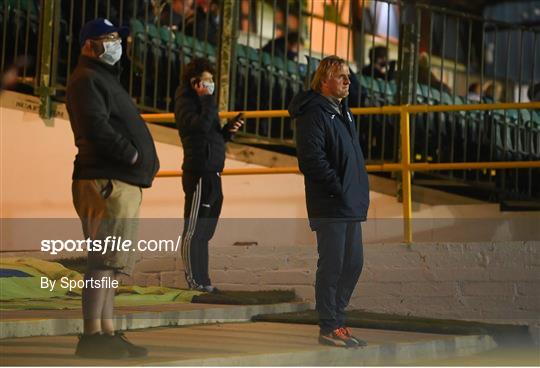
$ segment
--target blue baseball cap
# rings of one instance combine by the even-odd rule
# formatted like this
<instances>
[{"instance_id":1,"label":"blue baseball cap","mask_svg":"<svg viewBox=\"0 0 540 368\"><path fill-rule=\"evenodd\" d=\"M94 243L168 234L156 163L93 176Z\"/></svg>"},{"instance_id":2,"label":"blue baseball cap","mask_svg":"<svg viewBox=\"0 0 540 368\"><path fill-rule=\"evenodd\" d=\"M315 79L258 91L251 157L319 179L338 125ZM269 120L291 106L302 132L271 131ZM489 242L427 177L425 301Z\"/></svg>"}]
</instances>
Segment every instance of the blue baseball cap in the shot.
<instances>
[{"instance_id":1,"label":"blue baseball cap","mask_svg":"<svg viewBox=\"0 0 540 368\"><path fill-rule=\"evenodd\" d=\"M115 32L119 33L120 37L124 38L129 35L129 31L128 27L115 27L112 22L107 19L103 18L98 18L88 22L82 27L79 37L80 46L82 47L87 39L92 39L97 38L103 35Z\"/></svg>"}]
</instances>

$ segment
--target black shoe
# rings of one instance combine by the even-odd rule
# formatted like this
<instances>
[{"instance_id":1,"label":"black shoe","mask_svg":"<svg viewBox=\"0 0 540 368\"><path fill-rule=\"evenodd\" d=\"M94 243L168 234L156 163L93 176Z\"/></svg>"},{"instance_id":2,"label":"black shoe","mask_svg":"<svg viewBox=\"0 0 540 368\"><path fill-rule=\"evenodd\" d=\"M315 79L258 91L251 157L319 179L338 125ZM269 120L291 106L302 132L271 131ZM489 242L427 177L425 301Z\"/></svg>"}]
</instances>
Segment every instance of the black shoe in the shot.
<instances>
[{"instance_id":1,"label":"black shoe","mask_svg":"<svg viewBox=\"0 0 540 368\"><path fill-rule=\"evenodd\" d=\"M121 359L129 357L129 353L127 349L116 344L110 344L110 337L98 333L91 335L79 335L79 340L76 349L75 355L83 358L104 359Z\"/></svg>"},{"instance_id":2,"label":"black shoe","mask_svg":"<svg viewBox=\"0 0 540 368\"><path fill-rule=\"evenodd\" d=\"M200 285L194 288L191 288L192 290L197 291L216 294L220 292L221 291L217 288L211 285Z\"/></svg>"},{"instance_id":3,"label":"black shoe","mask_svg":"<svg viewBox=\"0 0 540 368\"><path fill-rule=\"evenodd\" d=\"M220 292L220 290L218 288L211 285L205 285L207 286L203 286L203 288L206 292L216 294Z\"/></svg>"},{"instance_id":4,"label":"black shoe","mask_svg":"<svg viewBox=\"0 0 540 368\"><path fill-rule=\"evenodd\" d=\"M112 340L112 344L117 344L118 346L127 350L129 354L129 357L144 357L148 355L148 349L144 347L136 345L132 343L125 337L124 333L116 331L114 335L106 335Z\"/></svg>"}]
</instances>

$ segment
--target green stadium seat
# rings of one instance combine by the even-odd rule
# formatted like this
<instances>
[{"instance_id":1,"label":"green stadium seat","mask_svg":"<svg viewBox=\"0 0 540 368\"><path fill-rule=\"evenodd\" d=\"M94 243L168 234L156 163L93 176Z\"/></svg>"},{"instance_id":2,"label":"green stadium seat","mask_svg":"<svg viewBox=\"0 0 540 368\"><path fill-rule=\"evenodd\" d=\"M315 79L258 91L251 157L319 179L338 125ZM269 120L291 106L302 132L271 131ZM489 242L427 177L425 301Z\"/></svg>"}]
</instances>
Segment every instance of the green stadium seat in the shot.
<instances>
[{"instance_id":1,"label":"green stadium seat","mask_svg":"<svg viewBox=\"0 0 540 368\"><path fill-rule=\"evenodd\" d=\"M309 57L311 56L306 55L307 62L306 69L306 73L308 69L310 73L311 74L313 74L317 68L320 62L320 60L314 57ZM311 79L311 75L309 76Z\"/></svg>"},{"instance_id":2,"label":"green stadium seat","mask_svg":"<svg viewBox=\"0 0 540 368\"><path fill-rule=\"evenodd\" d=\"M257 65L259 65L260 60L261 56L261 52L259 50L249 47L247 49L247 54L249 62Z\"/></svg>"},{"instance_id":3,"label":"green stadium seat","mask_svg":"<svg viewBox=\"0 0 540 368\"><path fill-rule=\"evenodd\" d=\"M532 110L530 111L531 115L531 120L532 126L536 129L540 129L540 111L538 110Z\"/></svg>"},{"instance_id":4,"label":"green stadium seat","mask_svg":"<svg viewBox=\"0 0 540 368\"><path fill-rule=\"evenodd\" d=\"M387 81L383 79L376 79L377 86L377 90L385 101L385 105L386 104L394 103L394 100L396 89L395 83L391 82L393 81Z\"/></svg>"},{"instance_id":5,"label":"green stadium seat","mask_svg":"<svg viewBox=\"0 0 540 368\"><path fill-rule=\"evenodd\" d=\"M174 38L175 36L173 32L169 27L165 26L161 26L159 29L159 33L161 40L162 43L168 45L174 45Z\"/></svg>"},{"instance_id":6,"label":"green stadium seat","mask_svg":"<svg viewBox=\"0 0 540 368\"><path fill-rule=\"evenodd\" d=\"M211 44L207 42L206 45L207 55L210 61L214 63L217 61L218 56L216 47Z\"/></svg>"},{"instance_id":7,"label":"green stadium seat","mask_svg":"<svg viewBox=\"0 0 540 368\"><path fill-rule=\"evenodd\" d=\"M248 55L247 46L240 44L236 44L236 57L241 60L246 60L248 59Z\"/></svg>"},{"instance_id":8,"label":"green stadium seat","mask_svg":"<svg viewBox=\"0 0 540 368\"><path fill-rule=\"evenodd\" d=\"M374 79L368 76L366 76L362 74L358 74L358 78L360 82L360 85L364 88L370 89L371 90L373 85L375 84Z\"/></svg>"},{"instance_id":9,"label":"green stadium seat","mask_svg":"<svg viewBox=\"0 0 540 368\"><path fill-rule=\"evenodd\" d=\"M193 41L193 51L194 55L198 57L202 57L205 56L205 43L196 38L194 38Z\"/></svg>"},{"instance_id":10,"label":"green stadium seat","mask_svg":"<svg viewBox=\"0 0 540 368\"><path fill-rule=\"evenodd\" d=\"M290 76L294 78L295 77L300 77L300 72L298 63L295 62L291 60L287 60L287 70Z\"/></svg>"},{"instance_id":11,"label":"green stadium seat","mask_svg":"<svg viewBox=\"0 0 540 368\"><path fill-rule=\"evenodd\" d=\"M287 73L286 65L283 59L284 58L274 56L273 61L273 65L276 72L286 75Z\"/></svg>"},{"instance_id":12,"label":"green stadium seat","mask_svg":"<svg viewBox=\"0 0 540 368\"><path fill-rule=\"evenodd\" d=\"M134 18L130 20L130 28L131 34L136 36L145 33L145 29L143 23L139 20Z\"/></svg>"},{"instance_id":13,"label":"green stadium seat","mask_svg":"<svg viewBox=\"0 0 540 368\"><path fill-rule=\"evenodd\" d=\"M156 59L158 59L164 56L164 50L162 50L162 42L160 34L158 29L155 25L150 23L146 26L146 30L149 42L150 42L151 46L152 53L153 53Z\"/></svg>"},{"instance_id":14,"label":"green stadium seat","mask_svg":"<svg viewBox=\"0 0 540 368\"><path fill-rule=\"evenodd\" d=\"M150 23L146 27L146 31L152 42L159 45L161 44L161 37L158 29L155 25Z\"/></svg>"},{"instance_id":15,"label":"green stadium seat","mask_svg":"<svg viewBox=\"0 0 540 368\"><path fill-rule=\"evenodd\" d=\"M271 54L270 54L266 52L262 52L262 61L261 59L262 65L265 69L269 69L273 68L272 58Z\"/></svg>"},{"instance_id":16,"label":"green stadium seat","mask_svg":"<svg viewBox=\"0 0 540 368\"><path fill-rule=\"evenodd\" d=\"M181 32L177 31L175 34L175 38L177 46L177 47L182 48L186 48L190 49L190 53L192 52L194 45L194 40L192 37L188 36Z\"/></svg>"},{"instance_id":17,"label":"green stadium seat","mask_svg":"<svg viewBox=\"0 0 540 368\"><path fill-rule=\"evenodd\" d=\"M28 14L34 17L38 17L38 10L34 1L32 0L6 0L8 7L11 11L20 12L24 14Z\"/></svg>"},{"instance_id":18,"label":"green stadium seat","mask_svg":"<svg viewBox=\"0 0 540 368\"><path fill-rule=\"evenodd\" d=\"M147 53L147 49L145 30L144 26L142 22L136 19L131 19L129 25L130 23L130 32L132 36L132 46L133 60L136 69L142 69L144 61L145 55Z\"/></svg>"},{"instance_id":19,"label":"green stadium seat","mask_svg":"<svg viewBox=\"0 0 540 368\"><path fill-rule=\"evenodd\" d=\"M175 41L178 51L181 56L181 60L182 64L186 64L190 62L191 59L195 56L193 51L194 45L194 40L192 37L188 36L181 32L177 31L175 34Z\"/></svg>"},{"instance_id":20,"label":"green stadium seat","mask_svg":"<svg viewBox=\"0 0 540 368\"><path fill-rule=\"evenodd\" d=\"M441 92L437 89L428 86L422 85L421 84L422 90L422 95L428 100L430 105L431 104L435 105L440 104L442 99Z\"/></svg>"},{"instance_id":21,"label":"green stadium seat","mask_svg":"<svg viewBox=\"0 0 540 368\"><path fill-rule=\"evenodd\" d=\"M388 81L387 84L387 93L395 97L397 94L397 85L395 81Z\"/></svg>"},{"instance_id":22,"label":"green stadium seat","mask_svg":"<svg viewBox=\"0 0 540 368\"><path fill-rule=\"evenodd\" d=\"M444 91L443 91L441 95L441 97L440 101L442 104L449 105L454 105L456 104L453 96Z\"/></svg>"},{"instance_id":23,"label":"green stadium seat","mask_svg":"<svg viewBox=\"0 0 540 368\"><path fill-rule=\"evenodd\" d=\"M525 109L520 109L519 111L519 115L522 122L525 123L531 122L532 118L532 115L530 111Z\"/></svg>"},{"instance_id":24,"label":"green stadium seat","mask_svg":"<svg viewBox=\"0 0 540 368\"><path fill-rule=\"evenodd\" d=\"M207 42L201 41L199 39L195 38L193 40L193 47L194 55L200 57L205 57L209 59L210 61L215 62L216 60L216 50L214 46Z\"/></svg>"}]
</instances>

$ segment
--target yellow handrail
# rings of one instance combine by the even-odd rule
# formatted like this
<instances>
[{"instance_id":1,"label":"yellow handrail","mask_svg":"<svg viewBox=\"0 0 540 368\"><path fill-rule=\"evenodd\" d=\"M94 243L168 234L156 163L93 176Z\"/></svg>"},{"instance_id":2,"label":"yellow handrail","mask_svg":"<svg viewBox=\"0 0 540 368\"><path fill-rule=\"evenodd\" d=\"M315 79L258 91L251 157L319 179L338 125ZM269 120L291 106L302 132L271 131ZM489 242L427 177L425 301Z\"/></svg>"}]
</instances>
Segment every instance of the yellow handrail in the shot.
<instances>
[{"instance_id":1,"label":"yellow handrail","mask_svg":"<svg viewBox=\"0 0 540 368\"><path fill-rule=\"evenodd\" d=\"M289 115L287 110L261 110L259 111L241 111L219 112L218 114L220 119L229 119L233 118L239 114L239 113L243 113L243 118L271 118L288 117ZM170 123L174 122L174 113L162 113L160 114L140 114L145 121L149 122Z\"/></svg>"},{"instance_id":2,"label":"yellow handrail","mask_svg":"<svg viewBox=\"0 0 540 368\"><path fill-rule=\"evenodd\" d=\"M223 176L246 175L257 175L280 174L300 174L300 169L296 166L291 167L284 167L262 168L244 168L224 169L222 173ZM401 171L401 164L397 163L388 163L384 164L374 164L366 165L367 172L388 172ZM157 177L182 177L182 170L160 170L156 176Z\"/></svg>"},{"instance_id":3,"label":"yellow handrail","mask_svg":"<svg viewBox=\"0 0 540 368\"><path fill-rule=\"evenodd\" d=\"M465 163L413 163L409 164L410 171L427 171L481 169L527 168L540 168L540 161L510 161L508 162L487 162ZM246 168L224 169L222 173L223 176L248 175L288 174L300 174L299 168L295 166L293 167L254 168ZM387 163L385 164L367 164L365 169L369 172L396 172L401 171L401 163ZM180 170L161 170L155 177L182 177L182 171Z\"/></svg>"},{"instance_id":4,"label":"yellow handrail","mask_svg":"<svg viewBox=\"0 0 540 368\"><path fill-rule=\"evenodd\" d=\"M486 162L440 163L411 163L410 150L410 114L437 112L497 110L516 109L540 109L540 102L532 102L528 103L505 103L483 104L451 105L411 105L372 107L351 108L351 112L355 115L386 114L400 114L401 146L401 162L366 166L367 172L396 171L402 171L402 179L403 211L404 225L404 240L407 244L412 242L412 201L411 172L418 171L485 169L522 168L540 168L540 161ZM222 175L250 175L273 174L296 174L300 172L298 167L279 167L277 168L247 168L225 169ZM262 111L243 111L244 118L264 118L289 117L287 110L264 110ZM143 119L148 122L174 122L174 114L142 114ZM158 173L156 177L176 177L182 175L181 171L163 170ZM220 119L229 119L238 115L239 111L219 112Z\"/></svg>"},{"instance_id":5,"label":"yellow handrail","mask_svg":"<svg viewBox=\"0 0 540 368\"><path fill-rule=\"evenodd\" d=\"M483 104L449 105L407 105L395 106L367 107L351 108L352 115L402 114L403 111L411 113L421 113L438 112L496 110L513 109L540 109L540 102L531 102L527 103L505 103ZM219 112L220 119L230 119L242 112L245 118L270 118L289 117L288 110L260 110L258 111L239 111ZM174 122L174 113L162 113L160 114L141 114L142 118L148 122L170 123Z\"/></svg>"}]
</instances>

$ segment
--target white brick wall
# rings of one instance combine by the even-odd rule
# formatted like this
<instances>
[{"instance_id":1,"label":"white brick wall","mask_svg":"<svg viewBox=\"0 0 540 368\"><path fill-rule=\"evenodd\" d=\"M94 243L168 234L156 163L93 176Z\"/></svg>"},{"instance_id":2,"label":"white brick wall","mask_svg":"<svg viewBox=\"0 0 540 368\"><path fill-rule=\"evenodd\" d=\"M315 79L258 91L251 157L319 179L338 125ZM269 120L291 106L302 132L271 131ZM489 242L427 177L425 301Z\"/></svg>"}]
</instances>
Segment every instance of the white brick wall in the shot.
<instances>
[{"instance_id":1,"label":"white brick wall","mask_svg":"<svg viewBox=\"0 0 540 368\"><path fill-rule=\"evenodd\" d=\"M421 244L365 244L365 267L351 301L350 308L359 308L371 311L433 317L527 323L536 324L540 317L540 242L486 242L462 244L457 243ZM214 246L210 247L211 278L218 287L231 290L253 290L294 289L299 297L313 303L317 254L315 245L297 246L273 246L263 245L241 246ZM181 259L172 257L144 259L137 266L134 281L143 285L157 284L174 287L185 287Z\"/></svg>"}]
</instances>

